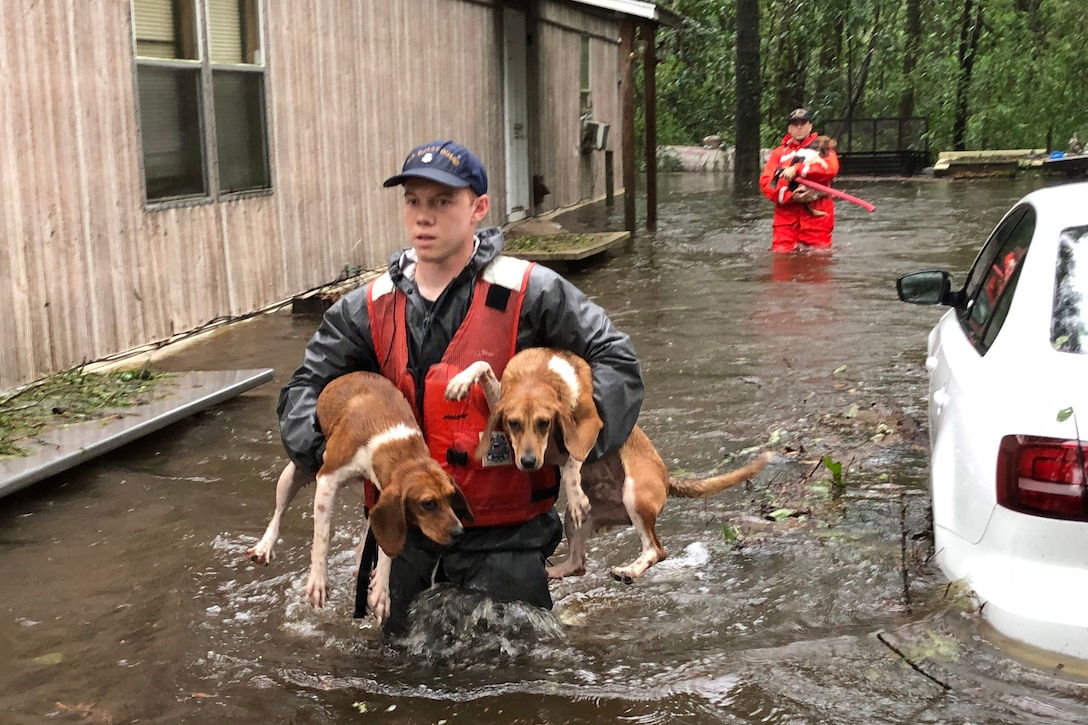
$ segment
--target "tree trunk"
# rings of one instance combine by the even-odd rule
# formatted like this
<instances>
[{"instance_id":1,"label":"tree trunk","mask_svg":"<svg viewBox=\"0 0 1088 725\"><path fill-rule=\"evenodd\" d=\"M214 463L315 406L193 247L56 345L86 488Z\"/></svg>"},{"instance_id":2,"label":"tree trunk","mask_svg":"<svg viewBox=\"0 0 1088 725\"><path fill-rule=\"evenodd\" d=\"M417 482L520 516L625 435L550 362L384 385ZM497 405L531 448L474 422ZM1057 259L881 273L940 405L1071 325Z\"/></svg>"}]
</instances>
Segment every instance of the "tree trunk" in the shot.
<instances>
[{"instance_id":1,"label":"tree trunk","mask_svg":"<svg viewBox=\"0 0 1088 725\"><path fill-rule=\"evenodd\" d=\"M736 53L736 131L734 177L737 186L754 185L757 181L760 170L760 99L761 93L759 15L759 0L737 0L736 13L737 30Z\"/></svg>"},{"instance_id":2,"label":"tree trunk","mask_svg":"<svg viewBox=\"0 0 1088 725\"><path fill-rule=\"evenodd\" d=\"M905 89L900 99L899 108L899 116L904 118L913 116L915 112L915 82L913 76L917 63L922 34L921 21L921 0L906 0L906 16L905 43L903 61L903 72L905 83Z\"/></svg>"},{"instance_id":3,"label":"tree trunk","mask_svg":"<svg viewBox=\"0 0 1088 725\"><path fill-rule=\"evenodd\" d=\"M880 26L880 6L878 5L874 16L873 27L870 33L868 47L857 75L856 83L849 98L845 116L848 122L854 118L858 107L864 95L867 79L876 50L877 36L877 31Z\"/></svg>"},{"instance_id":4,"label":"tree trunk","mask_svg":"<svg viewBox=\"0 0 1088 725\"><path fill-rule=\"evenodd\" d=\"M958 151L966 151L966 131L969 112L969 92L975 56L981 34L983 17L983 0L970 0L966 0L961 18L960 39L958 52L959 68L956 91L955 112L953 126L953 150Z\"/></svg>"}]
</instances>

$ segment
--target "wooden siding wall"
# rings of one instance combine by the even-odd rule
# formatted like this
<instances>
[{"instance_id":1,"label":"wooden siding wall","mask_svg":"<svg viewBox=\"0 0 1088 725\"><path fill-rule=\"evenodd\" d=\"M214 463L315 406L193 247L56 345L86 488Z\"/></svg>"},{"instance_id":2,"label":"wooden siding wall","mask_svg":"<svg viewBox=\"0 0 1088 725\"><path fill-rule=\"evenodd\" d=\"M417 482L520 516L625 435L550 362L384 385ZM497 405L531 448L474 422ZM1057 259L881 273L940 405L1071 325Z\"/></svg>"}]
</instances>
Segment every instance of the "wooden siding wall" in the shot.
<instances>
[{"instance_id":1,"label":"wooden siding wall","mask_svg":"<svg viewBox=\"0 0 1088 725\"><path fill-rule=\"evenodd\" d=\"M349 262L370 269L384 264L391 252L406 245L399 214L400 189L383 189L382 180L398 171L405 155L414 145L439 138L452 138L474 150L489 169L491 198L505 199L500 21L495 10L482 4L432 0L377 2L311 0L304 2L267 2L273 101L277 196L292 203L277 206L279 233L283 241L281 266L283 292L289 294L329 281Z\"/></svg>"},{"instance_id":2,"label":"wooden siding wall","mask_svg":"<svg viewBox=\"0 0 1088 725\"><path fill-rule=\"evenodd\" d=\"M0 11L0 391L70 367L163 340L221 318L247 314L334 279L346 264L375 269L403 242L397 192L380 187L414 144L437 138L453 138L475 150L492 171L492 198L504 200L501 14L486 2L442 0L300 0L264 2L273 193L246 199L145 211L138 139L129 0L3 0ZM547 63L577 57L577 36L547 28ZM558 133L571 157L544 175L555 180L573 175L575 135L572 127ZM578 73L576 65L560 99L577 122ZM564 181L549 200L566 204L571 197ZM596 109L608 107L594 80Z\"/></svg>"},{"instance_id":3,"label":"wooden siding wall","mask_svg":"<svg viewBox=\"0 0 1088 725\"><path fill-rule=\"evenodd\" d=\"M591 89L594 120L611 124L608 148L614 151L614 171L617 192L622 186L620 136L622 124L621 88L617 85L619 28L618 22L586 13L573 7L552 2L543 2L539 12L539 67L542 102L540 106L539 139L533 161L535 173L542 174L550 192L539 209L543 212L569 206L585 200L602 197L605 193L605 151L581 152L580 89L581 37L589 34Z\"/></svg>"},{"instance_id":4,"label":"wooden siding wall","mask_svg":"<svg viewBox=\"0 0 1088 725\"><path fill-rule=\"evenodd\" d=\"M164 288L154 277L154 252L133 244L131 226L142 216L140 188L134 177L139 162L133 106L132 56L127 2L77 3L56 1L0 3L0 199L0 389L146 339L153 318L163 319Z\"/></svg>"}]
</instances>

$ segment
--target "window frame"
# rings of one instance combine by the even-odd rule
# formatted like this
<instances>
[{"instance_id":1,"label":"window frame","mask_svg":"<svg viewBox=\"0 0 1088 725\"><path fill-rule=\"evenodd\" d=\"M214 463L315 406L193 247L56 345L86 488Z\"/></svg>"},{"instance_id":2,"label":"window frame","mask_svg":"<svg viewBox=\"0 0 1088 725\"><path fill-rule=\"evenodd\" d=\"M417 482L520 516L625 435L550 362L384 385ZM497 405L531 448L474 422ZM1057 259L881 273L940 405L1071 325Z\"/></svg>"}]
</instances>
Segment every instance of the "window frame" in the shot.
<instances>
[{"instance_id":1,"label":"window frame","mask_svg":"<svg viewBox=\"0 0 1088 725\"><path fill-rule=\"evenodd\" d=\"M269 108L266 18L265 0L238 0L252 3L257 20L255 29L239 24L245 36L256 38L260 59L253 63L231 63L217 62L212 59L209 0L191 0L193 44L198 57L194 59L170 59L139 55L136 16L136 0L129 1L133 56L132 64L138 160L144 207L147 211L191 206L272 195L275 187L272 154L271 116ZM200 156L205 189L203 193L150 199L145 154L144 123L139 84L139 72L141 67L193 72L200 81L197 94ZM234 191L223 191L213 76L217 72L259 74L260 107L265 186Z\"/></svg>"}]
</instances>

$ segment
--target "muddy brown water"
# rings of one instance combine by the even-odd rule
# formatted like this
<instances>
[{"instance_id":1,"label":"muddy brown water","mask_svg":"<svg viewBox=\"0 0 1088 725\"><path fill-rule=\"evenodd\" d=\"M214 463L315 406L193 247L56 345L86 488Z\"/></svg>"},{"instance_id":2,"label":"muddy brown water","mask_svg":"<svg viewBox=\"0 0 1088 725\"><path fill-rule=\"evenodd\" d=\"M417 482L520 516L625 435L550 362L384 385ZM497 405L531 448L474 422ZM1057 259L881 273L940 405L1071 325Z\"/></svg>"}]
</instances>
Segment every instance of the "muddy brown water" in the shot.
<instances>
[{"instance_id":1,"label":"muddy brown water","mask_svg":"<svg viewBox=\"0 0 1088 725\"><path fill-rule=\"evenodd\" d=\"M706 473L759 447L777 450L780 459L751 483L707 502L671 500L659 525L670 557L630 587L610 581L606 569L633 558L639 546L632 530L606 532L594 539L587 575L553 585L555 613L465 611L465 600L440 602L420 617L437 630L397 649L383 642L372 622L351 620L351 549L360 507L342 495L331 564L332 603L322 612L303 604L301 592L309 561L311 493L304 493L287 515L275 561L267 568L251 566L241 555L264 530L283 459L275 419L276 394L299 360L317 318L277 313L220 332L162 361L167 370L274 367L275 381L95 461L0 501L0 653L0 722L475 723L1050 723L1088 720L1088 686L1072 664L1060 670L997 638L928 563L924 341L941 310L906 306L895 299L894 277L922 268L951 268L961 279L979 246L1007 206L1041 181L843 181L840 186L877 204L874 215L841 203L833 254L777 258L769 253L770 207L763 199L736 193L721 175L664 175L658 229L568 274L632 335L643 363L648 392L640 421L675 472ZM568 214L568 227L619 228L622 207ZM825 455L845 465L846 492L833 500L830 471L816 463Z\"/></svg>"}]
</instances>

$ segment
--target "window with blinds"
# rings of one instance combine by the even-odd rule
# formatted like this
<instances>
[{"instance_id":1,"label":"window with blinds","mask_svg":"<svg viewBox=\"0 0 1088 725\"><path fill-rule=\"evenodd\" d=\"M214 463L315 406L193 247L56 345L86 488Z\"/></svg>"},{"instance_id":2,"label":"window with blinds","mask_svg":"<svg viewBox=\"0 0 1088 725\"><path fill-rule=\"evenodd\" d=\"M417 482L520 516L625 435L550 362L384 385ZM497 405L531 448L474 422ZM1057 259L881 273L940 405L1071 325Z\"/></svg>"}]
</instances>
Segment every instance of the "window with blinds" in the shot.
<instances>
[{"instance_id":1,"label":"window with blinds","mask_svg":"<svg viewBox=\"0 0 1088 725\"><path fill-rule=\"evenodd\" d=\"M158 202L191 198L204 199L270 188L263 53L260 41L259 0L133 0L133 23L141 139L147 202Z\"/></svg>"}]
</instances>

